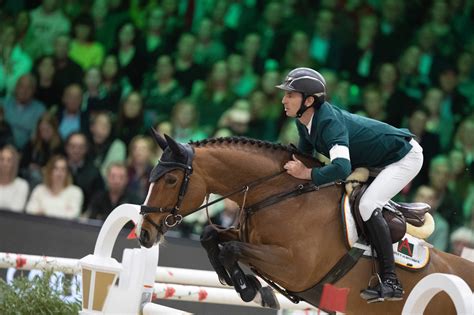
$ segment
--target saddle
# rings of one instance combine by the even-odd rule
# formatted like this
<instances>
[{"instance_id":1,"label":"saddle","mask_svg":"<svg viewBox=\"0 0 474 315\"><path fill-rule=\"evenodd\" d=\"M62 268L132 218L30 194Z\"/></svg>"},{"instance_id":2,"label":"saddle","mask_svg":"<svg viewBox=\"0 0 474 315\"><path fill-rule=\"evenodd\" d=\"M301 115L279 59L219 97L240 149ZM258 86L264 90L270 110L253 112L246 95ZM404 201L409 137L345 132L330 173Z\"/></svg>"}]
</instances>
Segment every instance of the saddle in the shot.
<instances>
[{"instance_id":1,"label":"saddle","mask_svg":"<svg viewBox=\"0 0 474 315\"><path fill-rule=\"evenodd\" d=\"M397 203L391 200L382 208L382 213L389 226L392 240L392 243L395 243L402 239L406 232L407 228L406 222L416 227L420 227L424 224L425 218L425 214L430 210L430 206L424 203ZM359 208L360 199L368 187L369 183L364 183L355 187L354 187L349 200L351 206L351 210L357 224L357 229L360 235L361 233L367 240L367 232L360 213Z\"/></svg>"}]
</instances>

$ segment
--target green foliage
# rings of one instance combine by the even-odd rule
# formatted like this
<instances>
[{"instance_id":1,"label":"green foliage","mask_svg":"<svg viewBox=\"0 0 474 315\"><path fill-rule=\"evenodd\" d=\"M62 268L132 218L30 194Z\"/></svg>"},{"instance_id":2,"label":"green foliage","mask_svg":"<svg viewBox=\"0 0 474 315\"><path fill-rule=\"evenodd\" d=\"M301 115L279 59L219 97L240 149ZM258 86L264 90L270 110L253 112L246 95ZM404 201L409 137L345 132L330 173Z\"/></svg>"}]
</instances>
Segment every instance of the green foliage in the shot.
<instances>
[{"instance_id":1,"label":"green foliage","mask_svg":"<svg viewBox=\"0 0 474 315\"><path fill-rule=\"evenodd\" d=\"M73 302L64 301L61 295L69 295L68 288L70 288L71 280L66 277L58 278L58 276L51 272L45 272L42 277L37 276L31 281L26 277L22 276L14 279L11 285L7 284L3 279L0 279L0 314L5 315L15 315L46 314L51 315L56 314L61 315L74 314L78 314L81 308L81 301L77 300Z\"/></svg>"}]
</instances>

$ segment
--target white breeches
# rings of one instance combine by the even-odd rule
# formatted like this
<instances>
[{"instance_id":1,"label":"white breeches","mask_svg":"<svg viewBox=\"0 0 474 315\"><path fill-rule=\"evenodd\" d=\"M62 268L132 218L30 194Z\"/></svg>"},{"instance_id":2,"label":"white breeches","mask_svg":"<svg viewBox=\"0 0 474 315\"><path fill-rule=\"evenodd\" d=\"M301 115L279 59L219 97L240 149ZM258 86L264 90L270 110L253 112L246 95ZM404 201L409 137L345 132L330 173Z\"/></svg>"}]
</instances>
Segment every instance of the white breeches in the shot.
<instances>
[{"instance_id":1,"label":"white breeches","mask_svg":"<svg viewBox=\"0 0 474 315\"><path fill-rule=\"evenodd\" d=\"M385 167L376 177L367 189L360 201L359 207L361 216L364 221L369 220L374 210L378 208L382 209L385 204L395 196L417 175L421 168L423 163L423 149L413 138L410 142L412 149L400 160Z\"/></svg>"}]
</instances>

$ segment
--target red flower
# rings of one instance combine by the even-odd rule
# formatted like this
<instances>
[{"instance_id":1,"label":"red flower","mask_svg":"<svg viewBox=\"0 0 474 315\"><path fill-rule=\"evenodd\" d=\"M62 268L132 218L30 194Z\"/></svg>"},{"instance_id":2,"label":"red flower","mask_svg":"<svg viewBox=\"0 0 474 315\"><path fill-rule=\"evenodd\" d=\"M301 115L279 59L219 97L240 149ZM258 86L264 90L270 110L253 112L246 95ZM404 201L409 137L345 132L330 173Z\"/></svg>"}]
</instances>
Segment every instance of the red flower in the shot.
<instances>
[{"instance_id":1,"label":"red flower","mask_svg":"<svg viewBox=\"0 0 474 315\"><path fill-rule=\"evenodd\" d=\"M167 287L165 291L165 295L164 298L168 298L172 297L175 293L176 291L175 289L171 287Z\"/></svg>"},{"instance_id":2,"label":"red flower","mask_svg":"<svg viewBox=\"0 0 474 315\"><path fill-rule=\"evenodd\" d=\"M206 299L208 295L207 291L203 289L200 289L198 295L198 300L201 301Z\"/></svg>"},{"instance_id":3,"label":"red flower","mask_svg":"<svg viewBox=\"0 0 474 315\"><path fill-rule=\"evenodd\" d=\"M20 269L21 268L25 265L27 261L26 258L22 258L21 256L18 256L16 260L16 269Z\"/></svg>"}]
</instances>

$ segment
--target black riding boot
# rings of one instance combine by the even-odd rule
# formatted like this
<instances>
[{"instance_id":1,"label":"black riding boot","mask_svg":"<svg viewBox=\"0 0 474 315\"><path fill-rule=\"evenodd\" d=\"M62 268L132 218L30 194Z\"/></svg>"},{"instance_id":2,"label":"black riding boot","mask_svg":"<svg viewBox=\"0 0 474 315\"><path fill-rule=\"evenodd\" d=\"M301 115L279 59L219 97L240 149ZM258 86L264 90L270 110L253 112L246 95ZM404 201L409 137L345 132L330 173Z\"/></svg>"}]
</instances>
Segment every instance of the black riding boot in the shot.
<instances>
[{"instance_id":1,"label":"black riding boot","mask_svg":"<svg viewBox=\"0 0 474 315\"><path fill-rule=\"evenodd\" d=\"M376 209L373 213L371 217L366 223L371 242L375 248L380 267L381 283L378 283L374 288L369 287L361 292L361 297L369 302L378 302L386 300L402 300L404 292L395 272L395 267L393 250L390 231L387 223L383 217L380 209Z\"/></svg>"}]
</instances>

